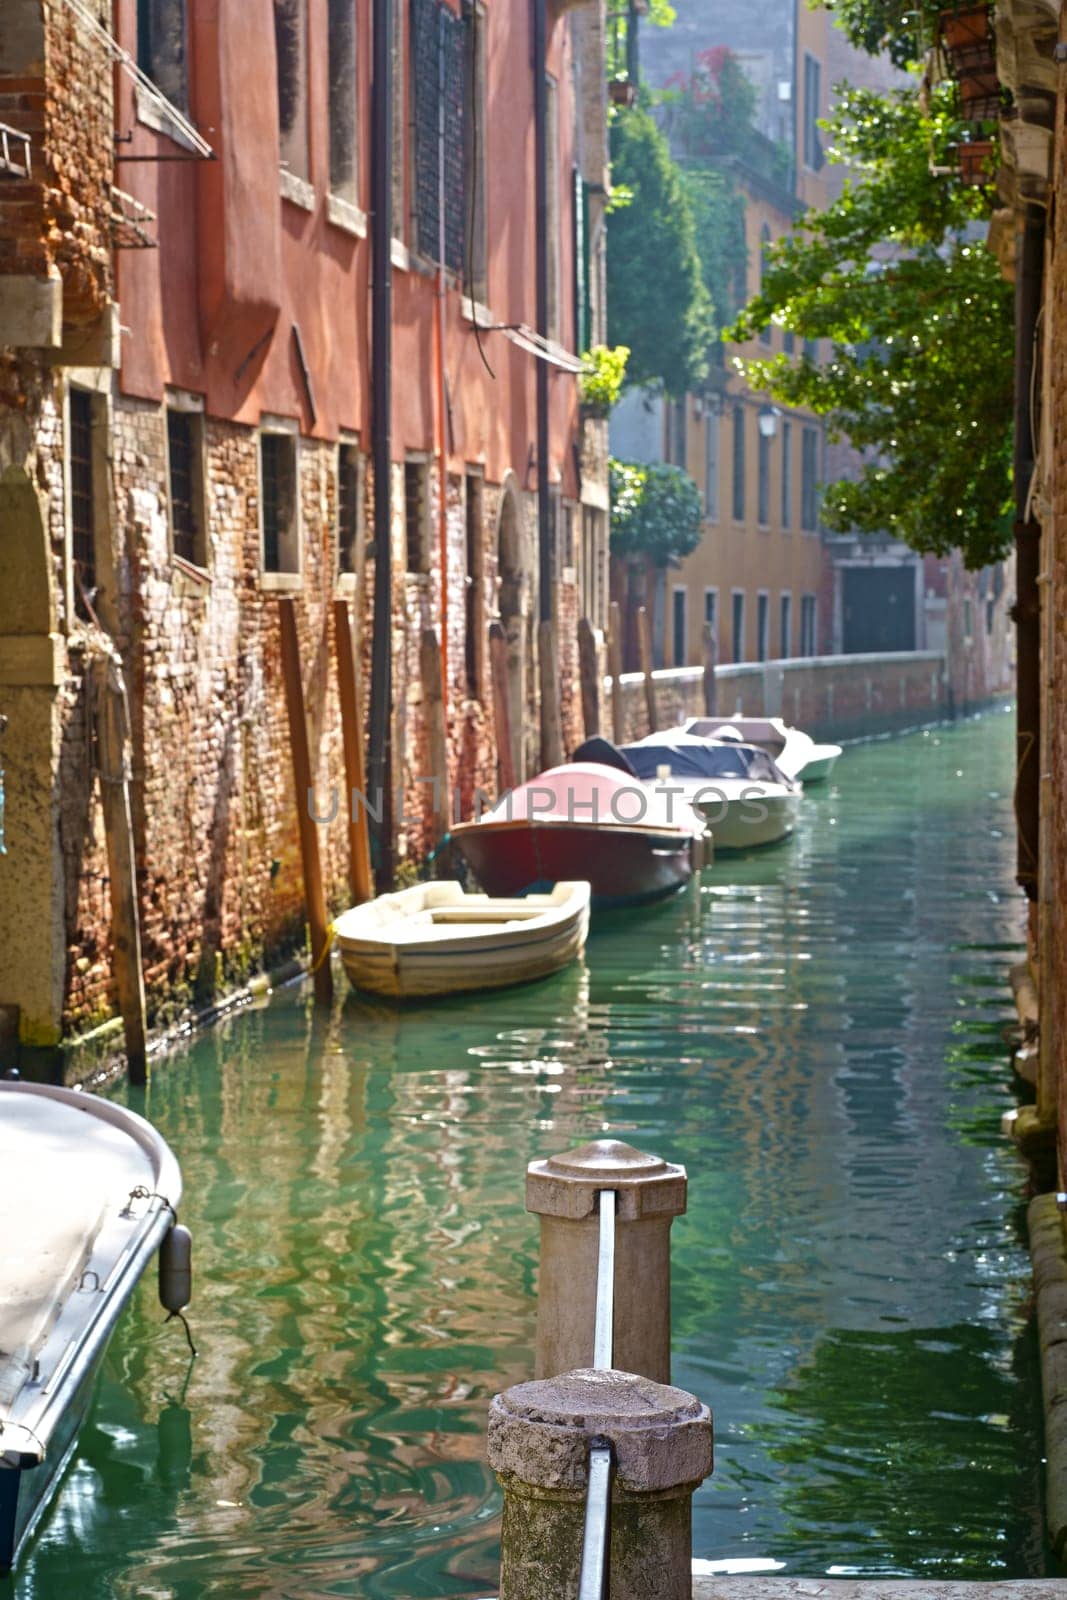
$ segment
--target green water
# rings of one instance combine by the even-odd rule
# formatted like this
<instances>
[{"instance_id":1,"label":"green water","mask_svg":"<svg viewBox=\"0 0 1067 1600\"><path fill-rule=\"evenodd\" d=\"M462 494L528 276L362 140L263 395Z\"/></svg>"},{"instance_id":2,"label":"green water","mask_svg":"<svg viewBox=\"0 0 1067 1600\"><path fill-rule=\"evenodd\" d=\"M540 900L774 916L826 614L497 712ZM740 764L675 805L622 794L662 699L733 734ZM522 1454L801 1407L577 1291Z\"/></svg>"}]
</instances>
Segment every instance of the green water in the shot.
<instances>
[{"instance_id":1,"label":"green water","mask_svg":"<svg viewBox=\"0 0 1067 1600\"><path fill-rule=\"evenodd\" d=\"M1018 956L1022 911L1012 883L1012 719L1000 712L948 729L849 749L832 788L810 793L799 836L781 848L707 871L700 892L599 924L585 966L523 991L399 1012L340 991L333 1017L318 1018L303 992L289 991L191 1041L156 1069L148 1095L129 1094L170 1139L185 1172L184 1218L195 1232L194 1330L201 1352L190 1370L180 1328L165 1327L147 1282L113 1343L95 1413L55 1507L6 1595L44 1600L477 1596L495 1593L498 1496L482 1455L488 1397L531 1373L536 1229L521 1207L525 1162L608 1132L688 1165L691 1209L673 1230L675 1377L715 1409L717 1470L695 1501L694 1555L706 1561L777 1563L790 1572L1010 1577L1043 1571L1039 1497L1040 1426L1022 1222L1023 1170L997 1128L1013 1097L1001 1029L1009 1018L1007 968Z\"/></svg>"}]
</instances>

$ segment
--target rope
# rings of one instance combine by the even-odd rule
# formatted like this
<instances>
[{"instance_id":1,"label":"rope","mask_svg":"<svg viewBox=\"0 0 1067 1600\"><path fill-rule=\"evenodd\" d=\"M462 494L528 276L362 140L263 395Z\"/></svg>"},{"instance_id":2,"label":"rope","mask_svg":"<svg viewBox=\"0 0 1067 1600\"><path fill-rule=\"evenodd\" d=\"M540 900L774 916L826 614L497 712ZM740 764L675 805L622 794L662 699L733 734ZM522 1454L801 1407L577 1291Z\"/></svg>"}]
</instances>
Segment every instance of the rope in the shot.
<instances>
[{"instance_id":1,"label":"rope","mask_svg":"<svg viewBox=\"0 0 1067 1600\"><path fill-rule=\"evenodd\" d=\"M322 949L309 968L309 972L313 974L317 972L329 956L335 937L335 923L331 921L327 927L327 935Z\"/></svg>"},{"instance_id":2,"label":"rope","mask_svg":"<svg viewBox=\"0 0 1067 1600\"><path fill-rule=\"evenodd\" d=\"M182 1323L191 1355L195 1358L197 1354L197 1350L193 1342L190 1328L183 1310L171 1311L164 1321L164 1326L176 1318Z\"/></svg>"}]
</instances>

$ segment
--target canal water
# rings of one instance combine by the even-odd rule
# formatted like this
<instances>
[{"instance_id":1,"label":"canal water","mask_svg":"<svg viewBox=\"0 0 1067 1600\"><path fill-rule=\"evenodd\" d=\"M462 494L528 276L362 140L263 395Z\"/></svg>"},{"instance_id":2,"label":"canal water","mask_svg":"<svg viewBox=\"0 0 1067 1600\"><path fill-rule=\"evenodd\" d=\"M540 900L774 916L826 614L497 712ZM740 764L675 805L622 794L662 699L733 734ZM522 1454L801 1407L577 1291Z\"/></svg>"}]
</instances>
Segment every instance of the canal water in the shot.
<instances>
[{"instance_id":1,"label":"canal water","mask_svg":"<svg viewBox=\"0 0 1067 1600\"><path fill-rule=\"evenodd\" d=\"M723 1570L1007 1578L1042 1572L1038 1387L1023 1231L1024 1171L998 1129L1013 1096L1007 1062L1008 968L1020 951L1021 908L1013 883L1013 719L1001 711L954 726L848 749L832 787L809 794L799 835L780 849L716 864L695 893L596 925L585 965L526 990L402 1011L358 999L343 984L328 1019L294 989L191 1040L156 1068L147 1094L125 1093L171 1140L186 1175L183 1216L195 1232L194 1363L145 1284L112 1345L96 1409L58 1500L19 1573L0 1592L27 1600L477 1597L495 1593L499 1498L483 1454L488 1397L531 1374L537 1234L521 1205L526 1161L608 1133L688 1165L691 1203L673 1231L675 1379L714 1407L717 1469L695 1501L694 1556Z\"/></svg>"}]
</instances>

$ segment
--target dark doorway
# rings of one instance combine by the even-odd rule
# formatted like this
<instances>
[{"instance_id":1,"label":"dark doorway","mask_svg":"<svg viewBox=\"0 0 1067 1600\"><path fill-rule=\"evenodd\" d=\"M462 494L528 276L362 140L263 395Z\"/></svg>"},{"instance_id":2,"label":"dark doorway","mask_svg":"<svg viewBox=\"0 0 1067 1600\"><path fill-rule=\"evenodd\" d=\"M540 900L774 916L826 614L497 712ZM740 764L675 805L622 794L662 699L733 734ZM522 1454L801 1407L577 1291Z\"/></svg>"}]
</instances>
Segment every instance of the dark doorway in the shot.
<instances>
[{"instance_id":1,"label":"dark doorway","mask_svg":"<svg viewBox=\"0 0 1067 1600\"><path fill-rule=\"evenodd\" d=\"M845 654L908 651L916 649L915 568L910 566L842 568L842 647Z\"/></svg>"}]
</instances>

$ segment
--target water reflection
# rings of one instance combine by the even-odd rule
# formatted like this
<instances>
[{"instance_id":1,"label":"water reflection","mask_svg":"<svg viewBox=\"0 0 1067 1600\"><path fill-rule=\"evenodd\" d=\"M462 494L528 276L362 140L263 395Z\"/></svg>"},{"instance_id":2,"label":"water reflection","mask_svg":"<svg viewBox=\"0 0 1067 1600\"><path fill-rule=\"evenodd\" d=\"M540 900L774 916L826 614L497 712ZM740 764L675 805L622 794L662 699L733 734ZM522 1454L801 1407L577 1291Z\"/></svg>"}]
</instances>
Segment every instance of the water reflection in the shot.
<instances>
[{"instance_id":1,"label":"water reflection","mask_svg":"<svg viewBox=\"0 0 1067 1600\"><path fill-rule=\"evenodd\" d=\"M494 1592L498 1498L482 1452L489 1395L531 1372L536 1231L521 1209L525 1162L606 1131L688 1163L691 1211L674 1226L676 1377L715 1406L718 1468L696 1501L696 1556L728 1568L1019 1575L1038 1570L1034 1355L1015 1320L1027 1271L1014 1213L1022 1175L995 1130L1010 1091L1000 1030L1019 930L1010 845L1011 721L992 716L946 732L850 751L836 785L810 801L801 833L787 848L715 867L694 890L644 912L601 920L583 965L528 989L402 1011L343 992L325 1020L296 992L229 1019L156 1073L144 1105L181 1155L196 1246L193 1320L200 1354L187 1381L185 1343L144 1287L114 1344L97 1411L57 1507L8 1594L52 1600L77 1576L79 1597L472 1596ZM988 794L990 773L1003 774L1005 793Z\"/></svg>"}]
</instances>

